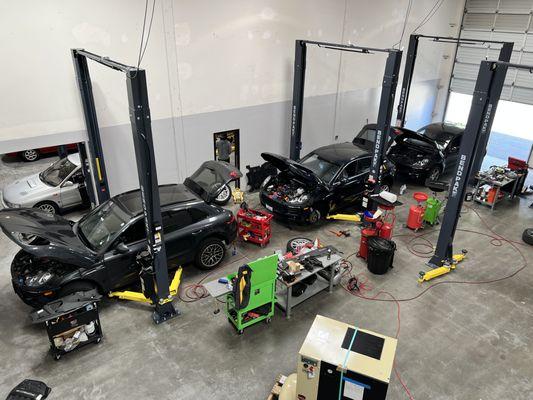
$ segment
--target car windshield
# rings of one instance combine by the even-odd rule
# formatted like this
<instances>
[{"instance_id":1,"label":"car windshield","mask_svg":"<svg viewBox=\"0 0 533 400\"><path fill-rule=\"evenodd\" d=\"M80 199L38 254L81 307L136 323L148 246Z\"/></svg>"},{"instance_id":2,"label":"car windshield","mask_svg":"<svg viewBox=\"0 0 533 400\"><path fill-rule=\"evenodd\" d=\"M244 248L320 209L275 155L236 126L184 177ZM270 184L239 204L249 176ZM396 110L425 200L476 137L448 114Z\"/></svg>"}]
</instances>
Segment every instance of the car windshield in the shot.
<instances>
[{"instance_id":1,"label":"car windshield","mask_svg":"<svg viewBox=\"0 0 533 400\"><path fill-rule=\"evenodd\" d=\"M40 173L39 178L45 183L51 186L56 186L60 185L63 180L73 171L77 168L77 165L73 163L67 158L64 158L59 160L54 163L44 171Z\"/></svg>"},{"instance_id":2,"label":"car windshield","mask_svg":"<svg viewBox=\"0 0 533 400\"><path fill-rule=\"evenodd\" d=\"M315 154L311 153L299 161L299 163L311 171L325 182L330 182L336 174L339 171L340 167L319 157Z\"/></svg>"},{"instance_id":3,"label":"car windshield","mask_svg":"<svg viewBox=\"0 0 533 400\"><path fill-rule=\"evenodd\" d=\"M105 247L114 240L119 235L123 228L131 220L131 215L124 210L111 200L109 200L81 219L78 224L78 233L83 241L93 250L98 251Z\"/></svg>"}]
</instances>

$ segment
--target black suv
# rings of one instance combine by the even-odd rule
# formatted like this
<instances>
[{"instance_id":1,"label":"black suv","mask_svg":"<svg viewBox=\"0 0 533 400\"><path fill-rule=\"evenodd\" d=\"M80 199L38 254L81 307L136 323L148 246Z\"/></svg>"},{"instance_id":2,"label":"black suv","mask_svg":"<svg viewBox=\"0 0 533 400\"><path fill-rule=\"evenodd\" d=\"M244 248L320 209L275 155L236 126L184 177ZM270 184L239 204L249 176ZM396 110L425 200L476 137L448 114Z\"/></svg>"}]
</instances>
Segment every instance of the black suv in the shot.
<instances>
[{"instance_id":1,"label":"black suv","mask_svg":"<svg viewBox=\"0 0 533 400\"><path fill-rule=\"evenodd\" d=\"M389 147L388 156L389 160L395 164L398 172L420 180L438 181L442 173L449 171L457 165L459 149L465 129L451 124L441 123L434 123L423 127L415 132L402 128L402 133L395 136L393 144Z\"/></svg>"},{"instance_id":2,"label":"black suv","mask_svg":"<svg viewBox=\"0 0 533 400\"><path fill-rule=\"evenodd\" d=\"M273 213L278 218L292 221L314 223L331 213L356 204L362 197L370 169L372 153L366 147L347 142L320 147L297 162L276 154L262 153L262 157L280 171L277 175L269 177L263 182L260 193L260 200L263 206ZM389 190L393 183L394 173L394 166L386 161L383 166L382 185L383 190Z\"/></svg>"},{"instance_id":3,"label":"black suv","mask_svg":"<svg viewBox=\"0 0 533 400\"><path fill-rule=\"evenodd\" d=\"M82 290L98 289L102 294L138 282L139 267L135 261L137 254L146 248L146 236L139 189L118 195L103 203L75 223L59 216L32 209L8 209L0 211L0 226L6 235L22 248L16 255L11 266L12 283L16 292L27 305L38 306L60 297ZM235 240L237 228L235 219L231 211L209 204L184 184L160 186L160 195L164 237L170 269L193 261L198 268L209 270L215 268L223 261L227 246ZM208 200L209 172L204 171L195 181L203 196ZM217 184L217 191L211 193L216 197L221 185Z\"/></svg>"}]
</instances>

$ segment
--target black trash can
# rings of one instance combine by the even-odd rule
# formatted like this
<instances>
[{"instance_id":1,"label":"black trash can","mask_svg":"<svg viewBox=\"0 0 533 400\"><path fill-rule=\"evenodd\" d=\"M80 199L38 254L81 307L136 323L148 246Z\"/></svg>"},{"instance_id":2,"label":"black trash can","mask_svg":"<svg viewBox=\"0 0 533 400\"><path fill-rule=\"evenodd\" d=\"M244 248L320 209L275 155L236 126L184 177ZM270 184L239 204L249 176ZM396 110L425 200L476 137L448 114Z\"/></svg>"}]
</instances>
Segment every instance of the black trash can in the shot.
<instances>
[{"instance_id":1,"label":"black trash can","mask_svg":"<svg viewBox=\"0 0 533 400\"><path fill-rule=\"evenodd\" d=\"M371 273L381 275L386 273L392 267L396 245L394 241L378 237L368 237L368 251L367 268Z\"/></svg>"}]
</instances>

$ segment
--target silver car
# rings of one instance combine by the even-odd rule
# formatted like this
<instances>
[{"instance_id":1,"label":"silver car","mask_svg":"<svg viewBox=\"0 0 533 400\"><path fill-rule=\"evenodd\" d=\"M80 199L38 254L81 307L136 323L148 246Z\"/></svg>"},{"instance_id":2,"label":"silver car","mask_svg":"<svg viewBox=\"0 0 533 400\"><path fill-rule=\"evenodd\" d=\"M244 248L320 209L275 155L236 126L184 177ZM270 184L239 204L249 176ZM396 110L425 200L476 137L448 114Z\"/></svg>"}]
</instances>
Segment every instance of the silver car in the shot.
<instances>
[{"instance_id":1,"label":"silver car","mask_svg":"<svg viewBox=\"0 0 533 400\"><path fill-rule=\"evenodd\" d=\"M6 186L3 190L0 200L4 208L18 208L22 207L31 208L37 208L54 214L65 211L83 204L82 192L80 190L84 191L84 180L80 164L79 154L75 153L70 155L55 162L42 172L16 181Z\"/></svg>"}]
</instances>

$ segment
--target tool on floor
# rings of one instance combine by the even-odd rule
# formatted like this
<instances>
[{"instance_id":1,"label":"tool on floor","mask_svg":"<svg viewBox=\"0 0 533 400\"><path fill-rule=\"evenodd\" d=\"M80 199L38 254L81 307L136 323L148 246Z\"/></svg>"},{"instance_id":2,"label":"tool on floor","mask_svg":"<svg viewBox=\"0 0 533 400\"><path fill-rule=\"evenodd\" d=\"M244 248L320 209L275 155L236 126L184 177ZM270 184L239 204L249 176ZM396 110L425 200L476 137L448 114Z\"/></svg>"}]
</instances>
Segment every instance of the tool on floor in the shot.
<instances>
[{"instance_id":1,"label":"tool on floor","mask_svg":"<svg viewBox=\"0 0 533 400\"><path fill-rule=\"evenodd\" d=\"M331 230L329 231L338 237L350 237L351 235L349 230L341 230L337 231Z\"/></svg>"},{"instance_id":2,"label":"tool on floor","mask_svg":"<svg viewBox=\"0 0 533 400\"><path fill-rule=\"evenodd\" d=\"M453 255L452 260L445 260L442 266L431 270L426 272L422 271L419 274L418 283L422 283L446 274L456 269L457 265L466 258L467 250L463 249L462 253Z\"/></svg>"}]
</instances>

